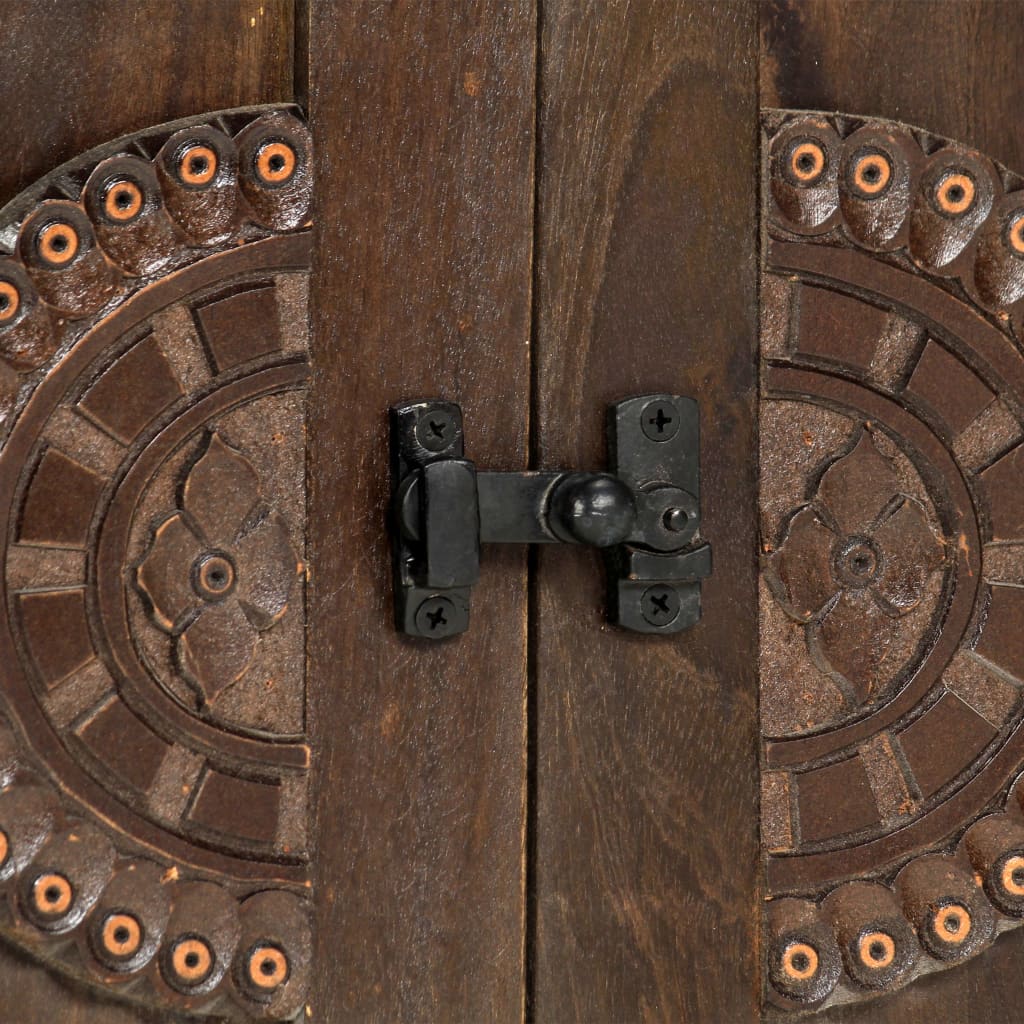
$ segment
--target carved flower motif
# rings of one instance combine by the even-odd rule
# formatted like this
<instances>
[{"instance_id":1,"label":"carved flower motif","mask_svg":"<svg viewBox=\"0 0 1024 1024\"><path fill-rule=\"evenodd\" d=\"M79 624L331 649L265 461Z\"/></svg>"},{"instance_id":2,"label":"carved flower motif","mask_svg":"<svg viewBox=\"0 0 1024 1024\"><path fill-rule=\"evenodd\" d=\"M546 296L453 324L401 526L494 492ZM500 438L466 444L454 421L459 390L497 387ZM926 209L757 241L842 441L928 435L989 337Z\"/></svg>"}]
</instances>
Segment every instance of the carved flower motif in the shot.
<instances>
[{"instance_id":1,"label":"carved flower motif","mask_svg":"<svg viewBox=\"0 0 1024 1024\"><path fill-rule=\"evenodd\" d=\"M900 620L919 604L928 578L944 560L944 545L930 527L920 502L902 493L891 462L878 451L870 434L865 428L853 450L832 464L823 475L812 501L792 513L784 541L768 562L768 579L790 617L807 624L807 640L813 659L835 680L850 703L863 703L877 687L883 664L901 628Z\"/></svg>"},{"instance_id":2,"label":"carved flower motif","mask_svg":"<svg viewBox=\"0 0 1024 1024\"><path fill-rule=\"evenodd\" d=\"M153 620L160 629L176 638L176 654L181 671L208 702L246 673L252 661L258 635L280 621L287 611L290 593L301 567L282 519L262 505L259 475L248 460L212 433L206 451L189 472L182 491L180 508L161 522L136 573L137 586L147 598Z\"/></svg>"}]
</instances>

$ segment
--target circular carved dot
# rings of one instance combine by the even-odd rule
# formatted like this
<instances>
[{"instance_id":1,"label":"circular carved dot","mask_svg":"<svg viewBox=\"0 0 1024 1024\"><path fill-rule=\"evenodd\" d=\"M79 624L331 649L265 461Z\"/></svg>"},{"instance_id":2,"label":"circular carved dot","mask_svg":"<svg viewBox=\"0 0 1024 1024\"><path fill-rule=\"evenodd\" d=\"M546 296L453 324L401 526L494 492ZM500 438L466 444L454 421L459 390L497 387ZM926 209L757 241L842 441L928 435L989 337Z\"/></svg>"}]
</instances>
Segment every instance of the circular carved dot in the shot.
<instances>
[{"instance_id":1,"label":"circular carved dot","mask_svg":"<svg viewBox=\"0 0 1024 1024\"><path fill-rule=\"evenodd\" d=\"M862 587L874 581L881 573L883 561L881 552L870 538L862 537L852 537L845 540L836 549L833 560L835 572L839 579L851 586Z\"/></svg>"},{"instance_id":2,"label":"circular carved dot","mask_svg":"<svg viewBox=\"0 0 1024 1024\"><path fill-rule=\"evenodd\" d=\"M34 906L39 913L49 916L59 916L65 914L71 906L74 894L71 884L65 876L54 872L40 875L33 884L32 891L32 898Z\"/></svg>"},{"instance_id":3,"label":"circular carved dot","mask_svg":"<svg viewBox=\"0 0 1024 1024\"><path fill-rule=\"evenodd\" d=\"M105 215L111 220L120 223L128 222L136 218L142 210L144 199L142 191L134 182L124 180L111 183L105 191L103 205Z\"/></svg>"},{"instance_id":4,"label":"circular carved dot","mask_svg":"<svg viewBox=\"0 0 1024 1024\"><path fill-rule=\"evenodd\" d=\"M816 182L824 172L826 164L826 158L824 149L819 143L809 140L805 140L796 144L790 153L789 170L794 180L801 185L810 185Z\"/></svg>"},{"instance_id":5,"label":"circular carved dot","mask_svg":"<svg viewBox=\"0 0 1024 1024\"><path fill-rule=\"evenodd\" d=\"M220 553L209 553L200 557L194 570L195 591L206 600L215 601L220 600L230 594L234 587L236 580L235 568L227 555Z\"/></svg>"},{"instance_id":6,"label":"circular carved dot","mask_svg":"<svg viewBox=\"0 0 1024 1024\"><path fill-rule=\"evenodd\" d=\"M967 211L973 205L976 193L975 183L969 175L959 172L952 172L943 177L935 188L935 201L938 208L941 212L950 216L957 216Z\"/></svg>"},{"instance_id":7,"label":"circular carved dot","mask_svg":"<svg viewBox=\"0 0 1024 1024\"><path fill-rule=\"evenodd\" d=\"M813 977L818 970L819 964L818 952L811 946L805 943L794 943L786 948L782 958L782 967L784 972L794 980L803 981Z\"/></svg>"},{"instance_id":8,"label":"circular carved dot","mask_svg":"<svg viewBox=\"0 0 1024 1024\"><path fill-rule=\"evenodd\" d=\"M890 966L895 959L896 949L895 943L891 936L881 931L867 932L858 942L858 956L862 963L873 969L881 969Z\"/></svg>"},{"instance_id":9,"label":"circular carved dot","mask_svg":"<svg viewBox=\"0 0 1024 1024\"><path fill-rule=\"evenodd\" d=\"M890 161L883 153L871 152L857 158L852 169L852 178L855 189L866 197L872 198L884 193L892 178L892 166Z\"/></svg>"},{"instance_id":10,"label":"circular carved dot","mask_svg":"<svg viewBox=\"0 0 1024 1024\"><path fill-rule=\"evenodd\" d=\"M1007 226L1007 239L1009 246L1014 253L1019 255L1024 256L1024 213L1016 213Z\"/></svg>"},{"instance_id":11,"label":"circular carved dot","mask_svg":"<svg viewBox=\"0 0 1024 1024\"><path fill-rule=\"evenodd\" d=\"M1002 887L1005 891L1015 896L1024 896L1024 856L1017 855L1007 858L1000 873L1000 879Z\"/></svg>"},{"instance_id":12,"label":"circular carved dot","mask_svg":"<svg viewBox=\"0 0 1024 1024\"><path fill-rule=\"evenodd\" d=\"M209 976L214 964L214 955L209 945L200 938L192 937L179 940L172 948L170 960L172 970L180 982L190 986L199 984Z\"/></svg>"},{"instance_id":13,"label":"circular carved dot","mask_svg":"<svg viewBox=\"0 0 1024 1024\"><path fill-rule=\"evenodd\" d=\"M196 187L205 185L212 181L216 174L218 167L218 160L216 152L209 146L196 144L185 148L178 159L178 175L185 184Z\"/></svg>"},{"instance_id":14,"label":"circular carved dot","mask_svg":"<svg viewBox=\"0 0 1024 1024\"><path fill-rule=\"evenodd\" d=\"M104 950L115 958L129 958L139 951L142 941L142 929L138 920L131 914L120 912L111 914L105 919L101 932L101 940Z\"/></svg>"},{"instance_id":15,"label":"circular carved dot","mask_svg":"<svg viewBox=\"0 0 1024 1024\"><path fill-rule=\"evenodd\" d=\"M939 938L947 943L960 944L968 938L971 928L971 917L966 908L958 904L954 904L940 908L936 913L933 922L934 931Z\"/></svg>"},{"instance_id":16,"label":"circular carved dot","mask_svg":"<svg viewBox=\"0 0 1024 1024\"><path fill-rule=\"evenodd\" d=\"M0 865L3 865L7 860L10 854L10 845L8 837L4 831L0 830Z\"/></svg>"},{"instance_id":17,"label":"circular carved dot","mask_svg":"<svg viewBox=\"0 0 1024 1024\"><path fill-rule=\"evenodd\" d=\"M77 232L69 223L57 221L46 225L38 234L36 244L37 252L44 262L56 267L65 266L73 260L79 249L79 237Z\"/></svg>"},{"instance_id":18,"label":"circular carved dot","mask_svg":"<svg viewBox=\"0 0 1024 1024\"><path fill-rule=\"evenodd\" d=\"M294 149L289 145L283 142L268 142L259 148L256 155L255 164L257 175L262 182L269 185L280 185L286 183L294 175L297 165L297 157Z\"/></svg>"},{"instance_id":19,"label":"circular carved dot","mask_svg":"<svg viewBox=\"0 0 1024 1024\"><path fill-rule=\"evenodd\" d=\"M12 320L16 315L20 306L20 296L18 290L11 282L0 280L0 324Z\"/></svg>"},{"instance_id":20,"label":"circular carved dot","mask_svg":"<svg viewBox=\"0 0 1024 1024\"><path fill-rule=\"evenodd\" d=\"M276 989L286 981L289 973L288 959L281 949L270 945L259 945L250 952L247 965L248 978L253 985L264 991Z\"/></svg>"}]
</instances>

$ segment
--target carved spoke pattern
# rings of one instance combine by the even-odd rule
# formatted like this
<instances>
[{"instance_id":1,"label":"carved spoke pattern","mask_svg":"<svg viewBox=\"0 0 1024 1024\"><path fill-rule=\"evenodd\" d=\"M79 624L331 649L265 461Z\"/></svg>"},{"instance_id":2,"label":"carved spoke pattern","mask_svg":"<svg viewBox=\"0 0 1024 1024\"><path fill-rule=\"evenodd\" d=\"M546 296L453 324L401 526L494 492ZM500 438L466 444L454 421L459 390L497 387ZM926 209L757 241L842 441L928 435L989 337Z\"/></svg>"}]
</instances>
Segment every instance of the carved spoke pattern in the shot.
<instances>
[{"instance_id":1,"label":"carved spoke pattern","mask_svg":"<svg viewBox=\"0 0 1024 1024\"><path fill-rule=\"evenodd\" d=\"M0 213L0 234L14 254L0 259L0 402L4 418L0 464L0 534L4 615L0 624L1 691L10 721L0 729L0 875L12 911L4 935L57 967L111 987L129 983L132 997L225 1017L288 1019L302 1009L310 966L305 807L309 752L304 740L304 389L308 374L306 310L309 254L310 150L307 129L290 109L252 108L153 130L96 151L63 168Z\"/></svg>"},{"instance_id":2,"label":"carved spoke pattern","mask_svg":"<svg viewBox=\"0 0 1024 1024\"><path fill-rule=\"evenodd\" d=\"M765 201L769 239L762 293L761 522L762 558L761 641L763 764L762 836L767 864L767 993L775 1005L792 1010L862 998L971 957L1024 918L1024 760L1024 363L1021 351L1024 298L1024 193L1021 179L971 150L893 123L804 113L768 112L765 124L769 162Z\"/></svg>"}]
</instances>

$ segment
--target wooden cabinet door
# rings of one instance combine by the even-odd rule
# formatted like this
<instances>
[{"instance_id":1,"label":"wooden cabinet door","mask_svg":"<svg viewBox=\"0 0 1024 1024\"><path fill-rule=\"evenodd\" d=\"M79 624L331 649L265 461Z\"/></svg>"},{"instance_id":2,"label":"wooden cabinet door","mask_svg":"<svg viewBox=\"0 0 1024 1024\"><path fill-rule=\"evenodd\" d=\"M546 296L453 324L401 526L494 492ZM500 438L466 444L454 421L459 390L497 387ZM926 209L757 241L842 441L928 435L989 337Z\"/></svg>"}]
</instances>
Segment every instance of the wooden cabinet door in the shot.
<instances>
[{"instance_id":1,"label":"wooden cabinet door","mask_svg":"<svg viewBox=\"0 0 1024 1024\"><path fill-rule=\"evenodd\" d=\"M491 560L473 634L431 650L397 635L392 624L387 526L387 405L416 392L449 393L480 419L474 456L512 468L527 466L536 32L534 5L466 7L195 0L170 4L12 2L3 12L10 57L2 91L17 155L5 166L0 375L5 457L3 806L0 812L0 884L4 885L2 995L4 1020L283 1019L517 1019L523 1011L527 630L526 552Z\"/></svg>"},{"instance_id":2,"label":"wooden cabinet door","mask_svg":"<svg viewBox=\"0 0 1024 1024\"><path fill-rule=\"evenodd\" d=\"M14 157L0 166L0 687L0 1018L20 1023L193 1020L635 1022L1017 1020L1024 911L1020 640L1024 265L1018 4L961 0L388 3L260 0L9 0L2 12L8 56L0 93ZM387 407L433 395L463 407L468 455L482 470L604 469L606 407L631 394L691 395L701 406L702 527L715 555L698 625L673 637L633 635L608 624L597 554L579 546L486 547L468 632L436 644L399 635L392 620Z\"/></svg>"},{"instance_id":3,"label":"wooden cabinet door","mask_svg":"<svg viewBox=\"0 0 1024 1024\"><path fill-rule=\"evenodd\" d=\"M1020 752L1019 570L1017 370L1020 358L1020 133L1012 98L1020 88L1019 65L1003 56L1019 46L1020 22L1015 4L810 2L762 5L760 72L765 190L762 207L760 451L762 824L767 992L778 1013L817 1006L817 1020L1014 1020L1019 989Z\"/></svg>"},{"instance_id":4,"label":"wooden cabinet door","mask_svg":"<svg viewBox=\"0 0 1024 1024\"><path fill-rule=\"evenodd\" d=\"M304 661L305 546L304 397L308 385L309 139L295 100L297 31L294 4L11 3L3 9L7 56L2 92L13 152L3 171L2 382L4 473L2 866L5 940L0 985L4 1019L22 1022L167 1020L194 1013L239 1019L281 1018L304 1012L310 972L309 767Z\"/></svg>"}]
</instances>

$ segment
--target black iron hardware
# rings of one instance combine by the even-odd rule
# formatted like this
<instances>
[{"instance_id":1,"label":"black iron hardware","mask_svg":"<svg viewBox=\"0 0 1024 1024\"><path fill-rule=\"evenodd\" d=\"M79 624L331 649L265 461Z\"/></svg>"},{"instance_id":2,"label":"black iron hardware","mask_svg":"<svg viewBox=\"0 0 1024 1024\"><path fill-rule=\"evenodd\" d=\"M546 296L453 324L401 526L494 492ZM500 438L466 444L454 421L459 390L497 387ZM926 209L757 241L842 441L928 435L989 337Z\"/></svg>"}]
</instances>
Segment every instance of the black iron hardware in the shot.
<instances>
[{"instance_id":1,"label":"black iron hardware","mask_svg":"<svg viewBox=\"0 0 1024 1024\"><path fill-rule=\"evenodd\" d=\"M462 414L458 405L433 399L407 403L391 408L395 593L397 629L411 636L441 639L467 630L471 589L479 577L480 543L573 543L603 548L608 572L609 616L617 625L642 633L675 633L695 624L700 616L701 580L711 573L711 547L700 540L699 419L696 401L673 395L648 395L621 401L610 408L608 422L609 472L483 472L464 457Z\"/></svg>"}]
</instances>

